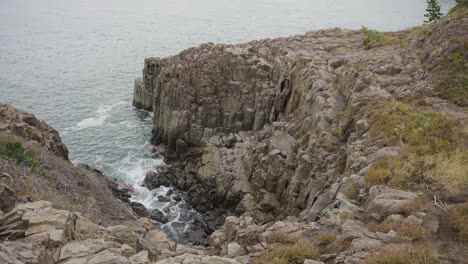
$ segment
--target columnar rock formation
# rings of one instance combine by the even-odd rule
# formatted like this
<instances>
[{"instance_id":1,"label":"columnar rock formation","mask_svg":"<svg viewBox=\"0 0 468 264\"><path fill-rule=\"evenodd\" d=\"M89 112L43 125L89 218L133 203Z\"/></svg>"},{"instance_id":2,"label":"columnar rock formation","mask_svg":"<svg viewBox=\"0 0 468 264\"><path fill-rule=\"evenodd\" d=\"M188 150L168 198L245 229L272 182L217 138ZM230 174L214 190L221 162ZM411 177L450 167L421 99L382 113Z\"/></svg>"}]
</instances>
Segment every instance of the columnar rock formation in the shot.
<instances>
[{"instance_id":1,"label":"columnar rock formation","mask_svg":"<svg viewBox=\"0 0 468 264\"><path fill-rule=\"evenodd\" d=\"M342 29L321 30L287 38L269 39L238 45L205 44L168 58L147 58L143 72L143 81L136 80L134 104L154 112L154 134L156 141L165 143L179 155L184 153L187 145L198 148L202 155L190 166L171 168L168 177L160 176L146 179L149 186L171 183L186 190L203 188L196 183L215 191L213 197L227 208L235 207L238 213L248 212L263 221L272 220L279 216L295 215L304 220L315 220L324 209L336 206L336 195L348 180L360 182L361 177L378 157L398 154L398 147L383 147L383 143L370 136L367 115L372 106L387 98L401 98L429 94L433 91L428 73L448 54L460 48L462 41L451 41L448 35L467 39L466 18L462 20L446 19L434 26L431 36L422 36L406 40L407 32L386 34L387 43L370 49L362 44L364 36L362 32ZM401 49L401 41L408 41L408 48Z\"/></svg>"},{"instance_id":2,"label":"columnar rock formation","mask_svg":"<svg viewBox=\"0 0 468 264\"><path fill-rule=\"evenodd\" d=\"M171 166L158 173L148 173L145 182L146 186L153 188L163 185L171 185L188 192L194 206L207 214L208 230L213 231L223 224L219 217L234 214L249 218L251 222L259 226L293 216L306 223L312 221L341 226L344 233L346 218L381 221L394 214L410 215L411 207L420 202L414 193L374 186L370 188L363 178L375 162L383 157L399 156L401 147L372 132L369 114L383 102L420 97L421 104L446 114L456 125L462 141L468 138L466 127L468 116L464 109L434 97L435 70L456 51L463 50L467 35L468 17L454 18L447 16L441 21L429 26L430 34L418 29L385 34L375 43L363 45L365 34L361 31L334 29L314 31L301 35L284 38L260 40L238 45L204 44L171 57L146 59L142 78L135 81L134 106L154 112L154 143L165 143L173 153ZM251 245L231 245L240 236L221 235L217 238L218 230L212 243L228 256L230 245L247 254ZM380 247L389 239L375 234L350 237L356 247ZM431 219L421 220L418 215L418 224L434 225ZM364 260L361 253L352 263Z\"/></svg>"}]
</instances>

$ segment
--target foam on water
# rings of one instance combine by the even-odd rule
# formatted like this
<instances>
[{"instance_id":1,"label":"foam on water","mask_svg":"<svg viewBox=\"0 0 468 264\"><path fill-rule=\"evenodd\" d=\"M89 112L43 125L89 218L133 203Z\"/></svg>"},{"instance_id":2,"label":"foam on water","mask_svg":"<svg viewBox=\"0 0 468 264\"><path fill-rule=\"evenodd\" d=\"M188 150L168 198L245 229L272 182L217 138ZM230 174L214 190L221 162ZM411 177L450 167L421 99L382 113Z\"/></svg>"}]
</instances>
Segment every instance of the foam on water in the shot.
<instances>
[{"instance_id":1,"label":"foam on water","mask_svg":"<svg viewBox=\"0 0 468 264\"><path fill-rule=\"evenodd\" d=\"M121 101L120 102L110 105L99 106L98 110L96 112L97 116L86 118L77 123L77 125L73 128L71 129L76 130L80 130L85 129L90 127L94 127L103 125L105 121L109 118L111 114L111 110L116 107L123 104L127 104L125 103L127 102Z\"/></svg>"},{"instance_id":2,"label":"foam on water","mask_svg":"<svg viewBox=\"0 0 468 264\"><path fill-rule=\"evenodd\" d=\"M72 127L65 130L64 136L81 141L80 153L75 152L72 158L74 163L87 163L101 170L107 175L122 182L131 189L131 201L143 204L148 211L157 210L161 211L168 221L164 224L154 221L158 225L175 241L181 242L181 238L193 220L200 215L186 203L185 194L164 186L151 190L142 185L148 171L157 171L158 167L165 166L164 160L152 157L153 147L149 141L153 114L149 112L135 109L128 102L120 101L115 103L100 105L96 111L96 115L82 120ZM87 140L93 143L86 146ZM142 131L144 135L137 135Z\"/></svg>"}]
</instances>

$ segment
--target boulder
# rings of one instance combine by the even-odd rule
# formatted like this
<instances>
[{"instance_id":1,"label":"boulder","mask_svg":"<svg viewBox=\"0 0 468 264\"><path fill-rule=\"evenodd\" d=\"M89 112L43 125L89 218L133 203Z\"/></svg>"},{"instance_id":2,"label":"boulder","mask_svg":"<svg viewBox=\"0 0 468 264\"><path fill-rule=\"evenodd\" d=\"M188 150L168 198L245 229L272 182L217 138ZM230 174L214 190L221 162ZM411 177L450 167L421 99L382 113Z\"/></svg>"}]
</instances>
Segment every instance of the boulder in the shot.
<instances>
[{"instance_id":1,"label":"boulder","mask_svg":"<svg viewBox=\"0 0 468 264\"><path fill-rule=\"evenodd\" d=\"M130 206L132 209L138 216L143 217L147 217L148 215L148 213L144 205L140 203L136 202L132 202L131 201Z\"/></svg>"},{"instance_id":2,"label":"boulder","mask_svg":"<svg viewBox=\"0 0 468 264\"><path fill-rule=\"evenodd\" d=\"M106 249L113 248L120 248L120 244L115 242L107 241L100 239L88 239L81 241L72 241L64 245L60 250L59 257L58 259L62 261L64 260L89 256Z\"/></svg>"},{"instance_id":3,"label":"boulder","mask_svg":"<svg viewBox=\"0 0 468 264\"><path fill-rule=\"evenodd\" d=\"M130 257L129 258L131 264L148 264L149 262L148 252L144 250Z\"/></svg>"},{"instance_id":4,"label":"boulder","mask_svg":"<svg viewBox=\"0 0 468 264\"><path fill-rule=\"evenodd\" d=\"M109 230L110 234L115 240L116 241L122 244L127 244L133 247L136 247L136 243L137 239L135 234L131 229L130 227L123 225L118 225L116 226L111 226L107 228Z\"/></svg>"},{"instance_id":5,"label":"boulder","mask_svg":"<svg viewBox=\"0 0 468 264\"><path fill-rule=\"evenodd\" d=\"M373 186L369 191L369 196L367 205L365 211L367 216L380 220L390 215L395 214L405 214L409 212L413 211L417 209L419 205L419 199L417 194L410 192L394 189L389 188L381 186Z\"/></svg>"},{"instance_id":6,"label":"boulder","mask_svg":"<svg viewBox=\"0 0 468 264\"><path fill-rule=\"evenodd\" d=\"M0 184L0 211L4 211L2 212L7 213L9 212L14 208L15 204L16 192L8 186L4 184Z\"/></svg>"},{"instance_id":7,"label":"boulder","mask_svg":"<svg viewBox=\"0 0 468 264\"><path fill-rule=\"evenodd\" d=\"M175 250L175 243L171 240L168 238L167 234L162 231L158 230L152 230L148 232L144 238L144 239L151 247L156 249L159 250L166 250L171 251Z\"/></svg>"},{"instance_id":8,"label":"boulder","mask_svg":"<svg viewBox=\"0 0 468 264\"><path fill-rule=\"evenodd\" d=\"M151 219L155 220L163 224L167 223L169 220L164 214L163 212L157 209L153 209L152 211L151 209L150 215L149 215Z\"/></svg>"},{"instance_id":9,"label":"boulder","mask_svg":"<svg viewBox=\"0 0 468 264\"><path fill-rule=\"evenodd\" d=\"M87 264L130 264L130 263L129 259L123 256L110 252L102 252L104 253L97 254L93 256L88 260Z\"/></svg>"}]
</instances>

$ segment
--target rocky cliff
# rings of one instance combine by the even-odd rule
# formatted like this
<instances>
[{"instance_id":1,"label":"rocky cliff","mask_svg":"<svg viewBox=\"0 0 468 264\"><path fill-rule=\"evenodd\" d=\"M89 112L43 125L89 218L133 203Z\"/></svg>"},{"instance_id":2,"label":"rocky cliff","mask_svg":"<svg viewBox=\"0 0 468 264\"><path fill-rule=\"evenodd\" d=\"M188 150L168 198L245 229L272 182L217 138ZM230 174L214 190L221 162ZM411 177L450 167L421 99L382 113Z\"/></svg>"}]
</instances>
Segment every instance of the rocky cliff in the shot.
<instances>
[{"instance_id":1,"label":"rocky cliff","mask_svg":"<svg viewBox=\"0 0 468 264\"><path fill-rule=\"evenodd\" d=\"M382 239L365 228L363 224L385 225L397 218L396 222L409 221L422 228L426 237L447 237L446 230L460 230L448 223L449 212L466 205L468 185L466 159L466 153L468 111L463 101L467 96L467 42L468 38L466 8L460 6L436 23L400 32L381 33L366 29L359 31L338 29L320 30L286 38L260 40L238 45L206 44L167 58L146 58L142 78L135 81L134 105L154 112L154 142L166 144L173 154L166 157L173 163L162 172L148 173L145 184L151 188L169 184L188 192L194 206L205 213L209 232L218 229L227 214L250 218L247 228L250 241L239 244L239 228L224 221L224 231L214 232L211 245L218 245L221 254L249 256L268 247L260 234L274 222L291 217L302 223L317 222L338 231L339 236L353 244L347 254L330 256L330 263L360 263L369 257L369 251L386 248L386 238ZM360 236L345 237L348 228L365 232L366 241ZM236 247L241 253L229 253L230 247ZM449 95L455 90L459 101ZM457 254L467 254L462 249Z\"/></svg>"}]
</instances>

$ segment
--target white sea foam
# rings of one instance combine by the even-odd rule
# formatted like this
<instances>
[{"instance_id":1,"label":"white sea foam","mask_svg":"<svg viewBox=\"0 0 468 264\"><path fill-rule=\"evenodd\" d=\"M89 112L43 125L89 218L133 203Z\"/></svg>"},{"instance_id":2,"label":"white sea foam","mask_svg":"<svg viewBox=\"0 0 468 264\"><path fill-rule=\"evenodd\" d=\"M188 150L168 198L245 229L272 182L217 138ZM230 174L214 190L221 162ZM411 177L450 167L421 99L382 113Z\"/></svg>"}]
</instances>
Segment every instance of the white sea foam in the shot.
<instances>
[{"instance_id":1,"label":"white sea foam","mask_svg":"<svg viewBox=\"0 0 468 264\"><path fill-rule=\"evenodd\" d=\"M140 147L130 150L127 156L118 162L111 176L118 178L133 188L130 200L136 202L143 204L148 211L156 209L162 211L169 221L161 226L173 239L178 240L180 235L186 231L193 219L186 216L198 216L197 212L187 206L186 201L182 198L181 202L175 202L173 198L166 202L158 200L158 196L165 196L171 188L163 186L150 190L142 185L148 171L155 171L160 166L164 165L163 160L151 158L150 156L145 157L142 152L149 153L151 146L149 142ZM180 228L174 227L173 223L180 226ZM185 218L181 220L181 214L184 214Z\"/></svg>"},{"instance_id":2,"label":"white sea foam","mask_svg":"<svg viewBox=\"0 0 468 264\"><path fill-rule=\"evenodd\" d=\"M77 123L77 125L72 129L75 130L80 130L92 127L100 126L104 124L107 119L111 116L111 110L117 106L123 104L127 104L127 102L121 101L120 102L110 105L101 105L96 112L97 116L86 118Z\"/></svg>"}]
</instances>

